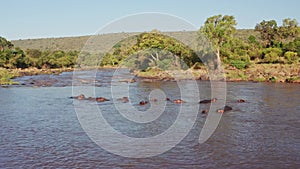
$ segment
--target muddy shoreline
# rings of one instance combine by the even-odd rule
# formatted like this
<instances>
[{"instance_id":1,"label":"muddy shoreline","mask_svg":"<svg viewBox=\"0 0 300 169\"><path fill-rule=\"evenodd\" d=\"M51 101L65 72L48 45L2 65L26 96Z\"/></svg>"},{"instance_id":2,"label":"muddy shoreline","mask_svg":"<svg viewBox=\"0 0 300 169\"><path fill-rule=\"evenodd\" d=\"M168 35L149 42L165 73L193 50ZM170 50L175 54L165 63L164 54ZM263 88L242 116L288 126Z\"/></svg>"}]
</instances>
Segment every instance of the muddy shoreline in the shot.
<instances>
[{"instance_id":1,"label":"muddy shoreline","mask_svg":"<svg viewBox=\"0 0 300 169\"><path fill-rule=\"evenodd\" d=\"M292 83L296 83L300 84L300 64L293 65L267 64L263 65L254 65L246 69L241 70L228 66L224 68L223 76L217 79L211 79L209 74L205 67L200 67L199 69L195 69L171 71L163 71L155 69L148 71L132 71L133 76L135 76L134 80L128 79L127 83L133 83L136 81L150 82L161 81L193 80L197 80L206 81L215 80L231 82L269 82ZM18 86L62 86L71 85L72 77L64 77L67 75L60 75L67 72L71 72L75 70L74 68L50 69L40 69L30 68L28 69L14 69L13 71L17 72L16 76L11 79L14 83L11 85ZM101 70L117 69L117 67L102 67L96 69ZM97 68L83 68L81 69L75 69L77 70L83 71L93 70ZM25 81L16 80L22 77L28 77ZM69 81L65 84L60 83L60 81L65 81ZM10 85L1 85L3 87ZM37 77L37 75L41 75Z\"/></svg>"},{"instance_id":2,"label":"muddy shoreline","mask_svg":"<svg viewBox=\"0 0 300 169\"><path fill-rule=\"evenodd\" d=\"M136 76L145 81L175 81L174 75L177 73L176 80L201 80L205 81L214 80L218 80L232 82L269 82L292 83L300 83L300 64L289 65L275 64L262 64L258 65L253 65L246 69L237 69L230 66L226 66L221 74L221 77L216 77L216 79L211 79L209 73L205 67L201 67L198 69L192 69L185 71L161 71L155 70L147 72L135 72Z\"/></svg>"}]
</instances>

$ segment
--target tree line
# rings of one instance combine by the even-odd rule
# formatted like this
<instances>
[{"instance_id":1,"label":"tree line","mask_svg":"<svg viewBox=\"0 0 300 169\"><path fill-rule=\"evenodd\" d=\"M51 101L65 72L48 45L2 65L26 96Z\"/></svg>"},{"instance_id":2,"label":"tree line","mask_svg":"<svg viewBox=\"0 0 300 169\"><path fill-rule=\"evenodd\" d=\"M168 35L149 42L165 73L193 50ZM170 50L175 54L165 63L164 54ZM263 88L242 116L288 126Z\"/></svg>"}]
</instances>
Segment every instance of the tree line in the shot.
<instances>
[{"instance_id":1,"label":"tree line","mask_svg":"<svg viewBox=\"0 0 300 169\"><path fill-rule=\"evenodd\" d=\"M11 69L18 68L25 68L34 67L39 69L44 68L56 68L73 67L76 62L79 52L75 51L71 51L67 52L63 51L42 51L35 49L27 49L24 51L19 48L14 46L13 44L2 37L0 37L0 67L5 68Z\"/></svg>"},{"instance_id":2,"label":"tree line","mask_svg":"<svg viewBox=\"0 0 300 169\"><path fill-rule=\"evenodd\" d=\"M81 53L77 51L42 51L35 49L27 49L24 51L14 45L3 37L0 37L0 67L9 69L34 67L39 68L58 68L71 67L83 65L95 65L95 61L99 65L103 66L108 65L116 66L122 63L131 67L138 67L142 69L149 67L158 67L164 69L189 66L190 67L202 61L197 56L198 51L194 51L175 39L167 36L155 30L155 31L142 33L129 40L134 43L128 46L128 39L117 43L109 53L99 54ZM237 23L234 16L224 15L217 15L208 18L198 32L205 35L211 42L217 61L221 61L227 65L231 65L239 69L247 68L250 64L269 63L280 63L285 64L298 63L300 55L300 28L296 20L288 18L283 20L282 25L278 25L275 20L263 21L259 23L255 26L254 30L259 33L258 37L252 34L245 40L240 39L235 36ZM215 66L218 70L219 63ZM98 59L100 55L103 59ZM129 58L127 56L134 56Z\"/></svg>"},{"instance_id":3,"label":"tree line","mask_svg":"<svg viewBox=\"0 0 300 169\"><path fill-rule=\"evenodd\" d=\"M216 54L224 63L229 64L238 68L246 68L251 62L256 63L293 63L298 62L300 54L300 27L298 27L298 22L294 19L287 18L283 20L283 24L279 27L275 20L266 21L264 20L255 26L255 31L259 33L260 37L256 37L253 35L249 35L247 41L243 41L235 37L236 27L237 24L234 16L223 15L216 15L207 19L204 25L200 28L199 32L205 34L211 41L214 47Z\"/></svg>"}]
</instances>

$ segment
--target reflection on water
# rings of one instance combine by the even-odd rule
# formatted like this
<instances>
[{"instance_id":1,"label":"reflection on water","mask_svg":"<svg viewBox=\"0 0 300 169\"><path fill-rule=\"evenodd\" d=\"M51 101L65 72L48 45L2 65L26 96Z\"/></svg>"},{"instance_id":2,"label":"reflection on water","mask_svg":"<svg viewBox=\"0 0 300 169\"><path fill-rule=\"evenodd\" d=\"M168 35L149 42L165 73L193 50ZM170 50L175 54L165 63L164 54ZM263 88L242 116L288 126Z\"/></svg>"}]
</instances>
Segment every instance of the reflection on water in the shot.
<instances>
[{"instance_id":1,"label":"reflection on water","mask_svg":"<svg viewBox=\"0 0 300 169\"><path fill-rule=\"evenodd\" d=\"M199 113L196 124L184 140L170 151L155 157L139 159L124 158L107 152L98 146L88 137L79 124L72 102L68 97L72 95L72 73L65 73L56 77L57 81L52 87L42 87L32 88L33 84L20 87L0 88L0 129L0 168L39 168L43 167L60 168L150 168L300 168L300 137L299 133L300 123L300 107L298 99L300 95L300 88L299 84L259 83L227 83L227 104L233 107L233 111L223 115L220 124L211 138L203 144L198 144L198 137L206 116ZM86 104L97 104L104 110L103 115L112 126L123 133L135 137L147 137L159 134L168 128L174 121L178 114L179 105L168 103L164 113L155 121L143 125L134 123L125 119L113 108L113 102L98 103L90 102ZM147 110L148 106L142 107L138 106L138 101L148 99L148 94L154 89L158 88L164 91L168 97L175 99L181 96L176 82L156 82L150 83L137 81L139 82L130 84L130 98L136 109ZM109 94L111 70L97 73L96 90L95 95L111 98ZM201 99L210 98L209 82L198 81ZM39 77L24 77L18 80L24 83ZM236 103L235 101L242 98L246 100L246 103ZM208 108L208 105L201 105L200 110Z\"/></svg>"}]
</instances>

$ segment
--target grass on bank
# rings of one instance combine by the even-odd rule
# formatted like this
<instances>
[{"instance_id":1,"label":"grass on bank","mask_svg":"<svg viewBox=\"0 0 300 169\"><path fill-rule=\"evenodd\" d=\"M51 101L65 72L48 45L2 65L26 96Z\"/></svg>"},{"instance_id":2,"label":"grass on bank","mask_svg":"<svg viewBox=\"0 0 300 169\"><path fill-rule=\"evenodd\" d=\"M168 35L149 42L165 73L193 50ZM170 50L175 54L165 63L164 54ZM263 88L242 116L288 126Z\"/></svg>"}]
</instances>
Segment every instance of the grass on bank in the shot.
<instances>
[{"instance_id":1,"label":"grass on bank","mask_svg":"<svg viewBox=\"0 0 300 169\"><path fill-rule=\"evenodd\" d=\"M226 78L227 81L244 81L267 82L281 82L296 83L300 83L300 63L296 63L292 64L251 64L248 68L244 69L232 69L232 66L228 65L224 65ZM73 71L73 68L55 69L39 69L35 68L19 69L10 69L0 68L0 85L9 85L16 84L12 79L19 76L25 76L43 74L58 74L62 72L69 71ZM184 75L188 73L183 70L179 72L173 71L165 71L158 69L150 68L146 71L138 71L133 73L139 77L153 79L161 80L168 79L174 79L173 73L175 73ZM189 69L194 76L195 79L205 80L209 80L209 75L207 69L203 65L195 69ZM180 78L184 79L188 77L185 76Z\"/></svg>"},{"instance_id":2,"label":"grass on bank","mask_svg":"<svg viewBox=\"0 0 300 169\"><path fill-rule=\"evenodd\" d=\"M17 76L18 76L18 72L15 70L9 70L4 68L0 68L0 85L8 85L17 84L11 80L13 78Z\"/></svg>"}]
</instances>

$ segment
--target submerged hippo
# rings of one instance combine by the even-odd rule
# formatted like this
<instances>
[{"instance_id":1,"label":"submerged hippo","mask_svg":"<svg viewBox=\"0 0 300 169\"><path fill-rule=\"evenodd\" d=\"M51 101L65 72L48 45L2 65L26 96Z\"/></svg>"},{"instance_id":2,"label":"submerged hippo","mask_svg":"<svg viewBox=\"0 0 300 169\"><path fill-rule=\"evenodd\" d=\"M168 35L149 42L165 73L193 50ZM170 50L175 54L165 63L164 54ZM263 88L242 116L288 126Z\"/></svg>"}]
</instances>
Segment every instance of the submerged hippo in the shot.
<instances>
[{"instance_id":1,"label":"submerged hippo","mask_svg":"<svg viewBox=\"0 0 300 169\"><path fill-rule=\"evenodd\" d=\"M92 101L96 101L96 98L90 97L88 97L87 100Z\"/></svg>"},{"instance_id":2,"label":"submerged hippo","mask_svg":"<svg viewBox=\"0 0 300 169\"><path fill-rule=\"evenodd\" d=\"M124 97L117 99L118 100L124 103L125 103L129 102L129 98L127 97Z\"/></svg>"},{"instance_id":3,"label":"submerged hippo","mask_svg":"<svg viewBox=\"0 0 300 169\"><path fill-rule=\"evenodd\" d=\"M177 103L178 104L186 102L180 99L175 99L177 100L173 100L173 103Z\"/></svg>"},{"instance_id":4,"label":"submerged hippo","mask_svg":"<svg viewBox=\"0 0 300 169\"><path fill-rule=\"evenodd\" d=\"M98 97L94 99L98 102L103 102L108 101L110 100L103 97Z\"/></svg>"},{"instance_id":5,"label":"submerged hippo","mask_svg":"<svg viewBox=\"0 0 300 169\"><path fill-rule=\"evenodd\" d=\"M139 105L140 104L141 105L145 105L149 102L145 101L140 101Z\"/></svg>"},{"instance_id":6,"label":"submerged hippo","mask_svg":"<svg viewBox=\"0 0 300 169\"><path fill-rule=\"evenodd\" d=\"M81 95L69 97L72 99L84 100L85 99L85 95L83 94L79 94Z\"/></svg>"},{"instance_id":7,"label":"submerged hippo","mask_svg":"<svg viewBox=\"0 0 300 169\"><path fill-rule=\"evenodd\" d=\"M198 103L202 104L205 104L215 102L217 101L217 98L212 98L214 99L207 100L203 100Z\"/></svg>"},{"instance_id":8,"label":"submerged hippo","mask_svg":"<svg viewBox=\"0 0 300 169\"><path fill-rule=\"evenodd\" d=\"M204 110L202 110L201 112L202 114L206 114L210 111L206 109Z\"/></svg>"},{"instance_id":9,"label":"submerged hippo","mask_svg":"<svg viewBox=\"0 0 300 169\"><path fill-rule=\"evenodd\" d=\"M242 99L240 99L236 101L239 103L244 103L246 101Z\"/></svg>"},{"instance_id":10,"label":"submerged hippo","mask_svg":"<svg viewBox=\"0 0 300 169\"><path fill-rule=\"evenodd\" d=\"M155 98L153 98L149 101L153 102L157 102L157 99Z\"/></svg>"},{"instance_id":11,"label":"submerged hippo","mask_svg":"<svg viewBox=\"0 0 300 169\"><path fill-rule=\"evenodd\" d=\"M232 110L232 107L225 105L226 106L222 109L217 110L218 113L222 113Z\"/></svg>"}]
</instances>

